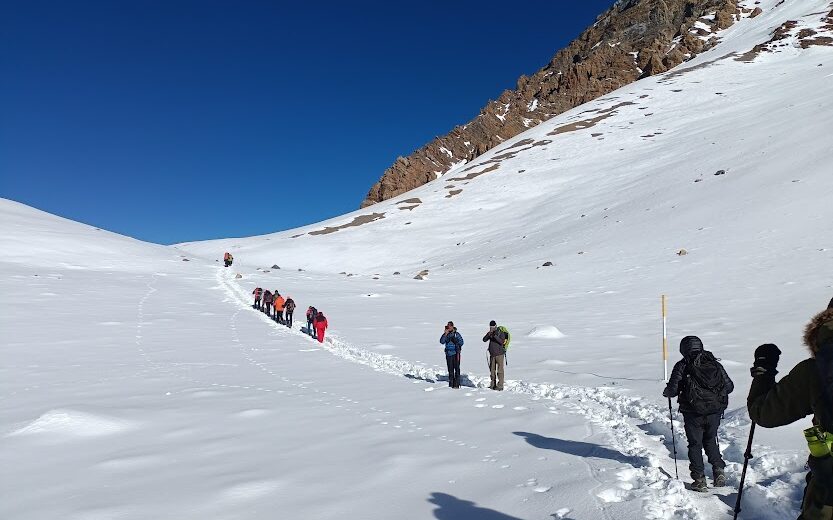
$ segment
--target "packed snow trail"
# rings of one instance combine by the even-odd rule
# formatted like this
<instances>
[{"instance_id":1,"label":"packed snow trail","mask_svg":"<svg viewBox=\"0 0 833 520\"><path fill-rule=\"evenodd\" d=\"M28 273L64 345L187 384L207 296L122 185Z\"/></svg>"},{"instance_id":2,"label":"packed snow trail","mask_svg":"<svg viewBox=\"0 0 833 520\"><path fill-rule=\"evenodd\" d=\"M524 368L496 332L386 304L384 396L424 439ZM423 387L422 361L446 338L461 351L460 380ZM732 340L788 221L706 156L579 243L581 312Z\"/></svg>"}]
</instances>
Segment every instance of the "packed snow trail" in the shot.
<instances>
[{"instance_id":1,"label":"packed snow trail","mask_svg":"<svg viewBox=\"0 0 833 520\"><path fill-rule=\"evenodd\" d=\"M717 518L730 514L733 493L732 488L737 486L745 438L738 438L749 424L744 409L729 413L720 430L721 447L728 465L726 469L729 487L712 490L709 494L700 495L687 491L682 483L673 478L674 464L664 440L670 445L670 424L667 410L643 399L607 389L512 380L507 379L505 391L521 395L536 401L542 400L557 401L559 406L549 406L551 412L561 408L581 414L597 429L605 434L612 446L621 453L632 467L616 474L617 482L607 482L609 486L596 494L604 502L641 500L644 504L645 518ZM378 371L432 384L445 379L443 368L431 367L356 347L330 332L321 346L338 357L373 368ZM286 329L250 306L250 291L234 278L231 270L217 269L217 280L229 296L243 307L261 315L263 321L280 329ZM686 445L682 420L674 411L680 470L683 481L688 481L685 454ZM465 372L462 376L464 386L487 390L490 378ZM317 345L317 341L301 332L302 326L298 323L292 332ZM795 504L782 500L786 515ZM722 502L712 495L725 496ZM747 509L755 510L754 504Z\"/></svg>"}]
</instances>

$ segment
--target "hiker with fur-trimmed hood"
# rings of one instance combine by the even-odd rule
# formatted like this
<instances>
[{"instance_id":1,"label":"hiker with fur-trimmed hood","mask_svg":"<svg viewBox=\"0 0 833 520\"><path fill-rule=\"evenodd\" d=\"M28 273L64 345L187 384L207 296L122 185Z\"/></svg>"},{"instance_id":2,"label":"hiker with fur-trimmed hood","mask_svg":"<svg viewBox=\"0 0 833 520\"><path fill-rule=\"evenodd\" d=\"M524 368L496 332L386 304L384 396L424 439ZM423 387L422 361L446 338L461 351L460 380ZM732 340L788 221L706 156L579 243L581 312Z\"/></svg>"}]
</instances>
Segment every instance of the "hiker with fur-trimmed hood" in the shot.
<instances>
[{"instance_id":1,"label":"hiker with fur-trimmed hood","mask_svg":"<svg viewBox=\"0 0 833 520\"><path fill-rule=\"evenodd\" d=\"M755 352L755 361L751 371L753 379L747 402L749 417L762 427L773 428L789 424L811 415L816 432L823 436L826 432L828 443L833 432L833 299L828 309L816 315L805 327L804 344L808 347L811 357L797 364L789 373L776 383L777 366L781 353L777 346L770 344L759 346ZM799 520L833 520L833 462L828 444L826 453L816 453L812 444L808 464L810 471L807 475L803 502ZM815 446L825 446L822 438L822 443Z\"/></svg>"},{"instance_id":2,"label":"hiker with fur-trimmed hood","mask_svg":"<svg viewBox=\"0 0 833 520\"><path fill-rule=\"evenodd\" d=\"M728 394L733 391L734 385L722 365L711 352L704 350L702 341L697 336L687 336L680 342L680 351L683 356L675 365L663 394L667 398L678 397L679 411L683 416L686 434L688 441L688 453L690 473L693 480L691 488L696 491L706 491L707 487L703 457L704 449L713 472L714 486L718 487L726 485L725 468L726 464L720 453L717 441L717 433L723 413L728 405Z\"/></svg>"}]
</instances>

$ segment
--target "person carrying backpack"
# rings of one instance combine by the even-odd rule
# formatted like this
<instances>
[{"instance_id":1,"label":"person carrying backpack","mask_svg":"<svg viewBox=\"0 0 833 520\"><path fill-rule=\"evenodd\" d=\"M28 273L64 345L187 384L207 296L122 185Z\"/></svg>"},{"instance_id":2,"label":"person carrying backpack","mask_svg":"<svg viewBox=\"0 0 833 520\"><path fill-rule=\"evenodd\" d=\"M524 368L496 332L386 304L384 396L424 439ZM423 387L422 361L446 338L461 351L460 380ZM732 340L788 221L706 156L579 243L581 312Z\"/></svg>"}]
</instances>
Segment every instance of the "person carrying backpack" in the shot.
<instances>
[{"instance_id":1,"label":"person carrying backpack","mask_svg":"<svg viewBox=\"0 0 833 520\"><path fill-rule=\"evenodd\" d=\"M690 473L693 480L691 490L705 492L707 488L703 458L703 449L713 470L714 486L718 487L726 485L725 468L726 464L722 458L717 441L717 433L723 413L728 405L728 395L734 390L734 385L722 365L711 352L704 350L702 341L697 336L687 336L680 342L680 351L683 356L675 365L663 393L666 398L678 397L679 411L683 416L686 434L688 441L688 453Z\"/></svg>"},{"instance_id":2,"label":"person carrying backpack","mask_svg":"<svg viewBox=\"0 0 833 520\"><path fill-rule=\"evenodd\" d=\"M283 314L285 305L285 300L276 289L275 293L274 302L275 320L279 323L283 324L284 322Z\"/></svg>"},{"instance_id":3,"label":"person carrying backpack","mask_svg":"<svg viewBox=\"0 0 833 520\"><path fill-rule=\"evenodd\" d=\"M444 345L444 349L446 358L448 371L449 387L456 388L460 388L460 370L461 352L464 342L463 338L454 325L450 320L446 326L439 342Z\"/></svg>"},{"instance_id":4,"label":"person carrying backpack","mask_svg":"<svg viewBox=\"0 0 833 520\"><path fill-rule=\"evenodd\" d=\"M263 290L262 288L258 287L253 290L252 294L254 295L254 303L253 308L258 309L256 310L261 310L261 301Z\"/></svg>"},{"instance_id":5,"label":"person carrying backpack","mask_svg":"<svg viewBox=\"0 0 833 520\"><path fill-rule=\"evenodd\" d=\"M326 318L323 313L319 311L316 316L314 325L318 342L323 344L325 331L328 326L328 322Z\"/></svg>"},{"instance_id":6,"label":"person carrying backpack","mask_svg":"<svg viewBox=\"0 0 833 520\"><path fill-rule=\"evenodd\" d=\"M273 294L269 290L265 290L263 294L263 301L264 311L267 316L271 317L271 309L273 302Z\"/></svg>"},{"instance_id":7,"label":"person carrying backpack","mask_svg":"<svg viewBox=\"0 0 833 520\"><path fill-rule=\"evenodd\" d=\"M489 325L489 330L483 338L483 342L488 342L489 363L491 380L490 389L500 391L504 389L506 343L507 341L507 335L502 328L497 326L496 322L492 320Z\"/></svg>"},{"instance_id":8,"label":"person carrying backpack","mask_svg":"<svg viewBox=\"0 0 833 520\"><path fill-rule=\"evenodd\" d=\"M307 326L307 332L310 336L315 337L315 333L313 325L315 319L317 315L317 311L315 307L311 306L306 310Z\"/></svg>"},{"instance_id":9,"label":"person carrying backpack","mask_svg":"<svg viewBox=\"0 0 833 520\"><path fill-rule=\"evenodd\" d=\"M227 252L225 252L224 255L224 265L225 267L229 267L230 265L230 254Z\"/></svg>"},{"instance_id":10,"label":"person carrying backpack","mask_svg":"<svg viewBox=\"0 0 833 520\"><path fill-rule=\"evenodd\" d=\"M290 329L293 324L293 316L296 305L293 299L289 296L288 296L285 303L285 323Z\"/></svg>"},{"instance_id":11,"label":"person carrying backpack","mask_svg":"<svg viewBox=\"0 0 833 520\"><path fill-rule=\"evenodd\" d=\"M833 300L828 309L816 315L805 328L804 341L810 352L810 357L796 365L789 373L776 383L777 366L781 352L775 344L760 345L755 352L755 361L750 371L753 379L747 400L749 416L757 424L766 428L773 428L789 424L813 414L812 427L804 431L810 453L808 461L809 470L799 520L833 520L833 459L831 455L831 443L833 439Z\"/></svg>"}]
</instances>

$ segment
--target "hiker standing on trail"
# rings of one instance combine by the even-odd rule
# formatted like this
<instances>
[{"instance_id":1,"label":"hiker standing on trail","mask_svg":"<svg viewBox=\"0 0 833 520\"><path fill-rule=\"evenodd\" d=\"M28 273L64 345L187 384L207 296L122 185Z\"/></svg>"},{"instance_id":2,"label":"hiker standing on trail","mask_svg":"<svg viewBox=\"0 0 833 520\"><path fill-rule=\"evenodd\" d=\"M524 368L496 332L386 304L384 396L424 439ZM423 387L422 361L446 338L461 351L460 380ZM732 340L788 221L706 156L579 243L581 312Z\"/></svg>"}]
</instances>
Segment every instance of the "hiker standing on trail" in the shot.
<instances>
[{"instance_id":1,"label":"hiker standing on trail","mask_svg":"<svg viewBox=\"0 0 833 520\"><path fill-rule=\"evenodd\" d=\"M293 316L296 305L293 299L289 296L288 296L285 303L285 323L287 327L291 328L293 324Z\"/></svg>"},{"instance_id":2,"label":"hiker standing on trail","mask_svg":"<svg viewBox=\"0 0 833 520\"><path fill-rule=\"evenodd\" d=\"M230 260L229 262L230 254L227 252L225 252L224 255L224 265L225 267L229 267L230 265Z\"/></svg>"},{"instance_id":3,"label":"hiker standing on trail","mask_svg":"<svg viewBox=\"0 0 833 520\"><path fill-rule=\"evenodd\" d=\"M833 520L833 459L831 455L831 442L833 438L833 299L828 309L816 315L805 328L804 343L809 348L811 356L798 364L776 384L777 366L781 353L777 346L769 344L759 346L755 352L755 360L751 372L753 379L747 401L749 416L757 424L766 428L774 428L792 423L809 415L814 415L811 428L804 431L810 453L808 464L810 471L807 475L804 496L799 520Z\"/></svg>"},{"instance_id":4,"label":"hiker standing on trail","mask_svg":"<svg viewBox=\"0 0 833 520\"><path fill-rule=\"evenodd\" d=\"M283 313L285 305L285 300L276 289L274 299L275 321L282 324L284 323Z\"/></svg>"},{"instance_id":5,"label":"hiker standing on trail","mask_svg":"<svg viewBox=\"0 0 833 520\"><path fill-rule=\"evenodd\" d=\"M258 310L261 310L261 301L263 290L262 288L258 287L253 290L252 294L254 295L254 303L253 307Z\"/></svg>"},{"instance_id":6,"label":"hiker standing on trail","mask_svg":"<svg viewBox=\"0 0 833 520\"><path fill-rule=\"evenodd\" d=\"M505 357L506 351L505 347L507 339L506 334L498 327L496 322L492 320L489 325L489 330L483 338L483 342L488 342L489 363L491 379L490 389L499 391L503 391L504 387L505 371Z\"/></svg>"},{"instance_id":7,"label":"hiker standing on trail","mask_svg":"<svg viewBox=\"0 0 833 520\"><path fill-rule=\"evenodd\" d=\"M271 317L271 309L273 302L273 294L269 290L265 290L263 296L263 301L264 311L267 316Z\"/></svg>"},{"instance_id":8,"label":"hiker standing on trail","mask_svg":"<svg viewBox=\"0 0 833 520\"><path fill-rule=\"evenodd\" d=\"M687 336L680 342L680 351L683 356L675 365L663 394L667 398L678 397L679 411L683 416L685 430L688 441L688 453L690 472L693 481L691 490L705 492L707 488L703 458L703 449L712 467L715 487L725 486L726 480L724 469L726 465L720 453L717 441L717 433L723 413L728 405L728 394L733 391L734 385L722 365L711 352L704 350L702 341L697 336Z\"/></svg>"},{"instance_id":9,"label":"hiker standing on trail","mask_svg":"<svg viewBox=\"0 0 833 520\"><path fill-rule=\"evenodd\" d=\"M319 311L316 316L314 325L318 342L323 344L325 331L328 326L328 322L326 318L323 313Z\"/></svg>"},{"instance_id":10,"label":"hiker standing on trail","mask_svg":"<svg viewBox=\"0 0 833 520\"><path fill-rule=\"evenodd\" d=\"M317 311L315 307L311 306L306 310L307 326L307 332L310 336L315 337L315 333L313 325L315 319L317 315Z\"/></svg>"},{"instance_id":11,"label":"hiker standing on trail","mask_svg":"<svg viewBox=\"0 0 833 520\"><path fill-rule=\"evenodd\" d=\"M464 342L463 338L454 325L452 321L449 321L446 326L439 342L444 345L448 371L449 387L456 388L460 388L460 370L461 352Z\"/></svg>"}]
</instances>

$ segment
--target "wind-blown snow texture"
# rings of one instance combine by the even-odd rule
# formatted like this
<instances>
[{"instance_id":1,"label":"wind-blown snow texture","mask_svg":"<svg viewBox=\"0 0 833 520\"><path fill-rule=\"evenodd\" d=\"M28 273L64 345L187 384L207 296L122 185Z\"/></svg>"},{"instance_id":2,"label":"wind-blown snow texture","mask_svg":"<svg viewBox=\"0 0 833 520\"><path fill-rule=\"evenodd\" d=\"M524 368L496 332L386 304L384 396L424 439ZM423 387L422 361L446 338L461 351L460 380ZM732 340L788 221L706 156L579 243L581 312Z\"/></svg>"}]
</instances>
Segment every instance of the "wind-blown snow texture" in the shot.
<instances>
[{"instance_id":1,"label":"wind-blown snow texture","mask_svg":"<svg viewBox=\"0 0 833 520\"><path fill-rule=\"evenodd\" d=\"M61 219L2 200L2 359L0 382L1 517L17 519L275 518L634 519L727 519L736 494L730 487L699 496L675 479L659 349L659 294L669 294L672 348L683 335L697 333L721 359L737 385L719 435L731 485L736 485L749 425L744 402L753 348L769 340L782 346L784 371L807 355L800 345L802 324L831 297L833 182L829 170L833 52L823 45L800 50L791 36L775 51L737 60L787 20L798 20L794 35L833 9L829 1L761 2L763 13L720 34L723 43L669 74L643 81L551 120L410 194L331 221L269 236L158 247ZM758 430L742 518L771 520L796 517L804 470L803 422L776 430ZM491 318L512 330L506 392L489 392L483 335ZM251 290L258 285L292 296L299 303L294 330L277 325L249 307ZM462 353L463 389L448 389L439 335L450 318L467 340ZM303 335L299 323L308 304L324 310L332 326L323 345ZM681 421L674 412L681 476L688 476ZM217 261L227 249L235 254L236 266L224 270Z\"/></svg>"}]
</instances>

